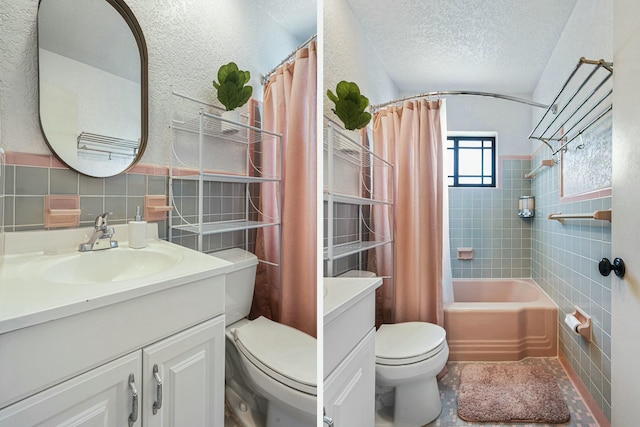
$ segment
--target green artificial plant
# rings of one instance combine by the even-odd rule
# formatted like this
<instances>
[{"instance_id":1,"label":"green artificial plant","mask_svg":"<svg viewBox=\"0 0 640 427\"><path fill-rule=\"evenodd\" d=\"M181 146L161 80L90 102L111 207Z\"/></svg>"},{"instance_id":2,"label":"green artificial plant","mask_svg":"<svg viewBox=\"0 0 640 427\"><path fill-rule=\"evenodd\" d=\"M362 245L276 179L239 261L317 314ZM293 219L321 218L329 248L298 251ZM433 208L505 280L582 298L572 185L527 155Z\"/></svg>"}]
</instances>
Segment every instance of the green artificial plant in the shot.
<instances>
[{"instance_id":1,"label":"green artificial plant","mask_svg":"<svg viewBox=\"0 0 640 427\"><path fill-rule=\"evenodd\" d=\"M342 81L337 84L335 95L331 90L327 90L327 96L336 105L332 110L343 122L346 129L351 130L361 129L365 127L371 119L371 114L365 111L369 103L368 98L362 95L357 84L353 82Z\"/></svg>"},{"instance_id":2,"label":"green artificial plant","mask_svg":"<svg viewBox=\"0 0 640 427\"><path fill-rule=\"evenodd\" d=\"M233 61L229 63L221 66L218 72L218 82L213 81L213 85L217 90L218 93L217 98L225 107L228 112L244 105L251 98L253 90L251 86L244 86L250 79L250 71L241 71Z\"/></svg>"}]
</instances>

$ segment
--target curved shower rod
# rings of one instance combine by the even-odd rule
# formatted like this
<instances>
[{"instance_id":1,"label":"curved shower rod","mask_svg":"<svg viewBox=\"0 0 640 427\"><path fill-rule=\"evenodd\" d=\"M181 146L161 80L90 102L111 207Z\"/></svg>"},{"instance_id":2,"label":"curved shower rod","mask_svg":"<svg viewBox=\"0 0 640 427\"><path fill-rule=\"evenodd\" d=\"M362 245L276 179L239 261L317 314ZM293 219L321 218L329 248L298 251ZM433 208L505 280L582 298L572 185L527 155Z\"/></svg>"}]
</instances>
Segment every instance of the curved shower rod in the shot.
<instances>
[{"instance_id":1,"label":"curved shower rod","mask_svg":"<svg viewBox=\"0 0 640 427\"><path fill-rule=\"evenodd\" d=\"M268 81L271 75L275 73L279 67L288 62L294 59L298 51L299 50L305 47L315 40L317 40L317 34L311 35L311 37L301 44L294 50L283 60L275 67L267 73L261 75L260 78L261 84L264 86Z\"/></svg>"},{"instance_id":2,"label":"curved shower rod","mask_svg":"<svg viewBox=\"0 0 640 427\"><path fill-rule=\"evenodd\" d=\"M541 108L548 109L550 106L525 99L512 96L488 92L472 91L434 91L411 96L371 106L371 110L374 112L389 105L409 100L427 97L454 95L462 95L481 96L497 98L521 103Z\"/></svg>"}]
</instances>

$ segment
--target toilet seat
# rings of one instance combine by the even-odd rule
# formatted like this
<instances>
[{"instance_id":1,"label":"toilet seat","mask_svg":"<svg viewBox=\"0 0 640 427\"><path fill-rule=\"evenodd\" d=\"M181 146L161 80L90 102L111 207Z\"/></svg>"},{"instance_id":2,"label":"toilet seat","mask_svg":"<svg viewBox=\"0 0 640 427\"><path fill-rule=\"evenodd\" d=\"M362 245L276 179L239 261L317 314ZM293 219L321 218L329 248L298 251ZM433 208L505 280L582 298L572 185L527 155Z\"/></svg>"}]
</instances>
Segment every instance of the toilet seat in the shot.
<instances>
[{"instance_id":1,"label":"toilet seat","mask_svg":"<svg viewBox=\"0 0 640 427\"><path fill-rule=\"evenodd\" d=\"M317 341L312 337L294 328L275 322L263 317L260 317L237 328L231 328L231 332L237 348L251 363L271 378L291 388L307 394L316 395L316 349Z\"/></svg>"},{"instance_id":2,"label":"toilet seat","mask_svg":"<svg viewBox=\"0 0 640 427\"><path fill-rule=\"evenodd\" d=\"M407 322L395 324L382 324L376 333L375 355L377 364L392 366L408 365L426 360L435 356L446 346L446 333L444 329L437 325L424 322Z\"/></svg>"}]
</instances>

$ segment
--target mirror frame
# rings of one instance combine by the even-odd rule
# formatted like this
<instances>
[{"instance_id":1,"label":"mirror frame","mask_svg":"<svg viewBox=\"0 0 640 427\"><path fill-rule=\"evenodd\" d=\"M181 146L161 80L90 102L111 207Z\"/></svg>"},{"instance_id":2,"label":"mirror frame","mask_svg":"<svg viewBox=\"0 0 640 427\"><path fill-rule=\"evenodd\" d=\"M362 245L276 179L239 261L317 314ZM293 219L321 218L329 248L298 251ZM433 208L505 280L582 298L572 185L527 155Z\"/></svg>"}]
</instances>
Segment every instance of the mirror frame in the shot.
<instances>
[{"instance_id":1,"label":"mirror frame","mask_svg":"<svg viewBox=\"0 0 640 427\"><path fill-rule=\"evenodd\" d=\"M133 12L123 0L104 0L109 4L119 13L130 29L137 44L140 56L140 80L141 91L140 95L141 113L141 130L140 143L137 155L128 167L110 176L115 176L126 173L134 167L141 159L146 149L148 138L148 54L145 39L141 28ZM38 81L38 120L44 140L52 154L63 164L70 169L87 176L99 178L108 178L109 176L96 177L85 172L79 171L63 160L52 146L47 137L42 125L40 113L40 69L39 46L39 35L37 30L36 41ZM43 0L39 0L38 5L38 11L40 4Z\"/></svg>"}]
</instances>

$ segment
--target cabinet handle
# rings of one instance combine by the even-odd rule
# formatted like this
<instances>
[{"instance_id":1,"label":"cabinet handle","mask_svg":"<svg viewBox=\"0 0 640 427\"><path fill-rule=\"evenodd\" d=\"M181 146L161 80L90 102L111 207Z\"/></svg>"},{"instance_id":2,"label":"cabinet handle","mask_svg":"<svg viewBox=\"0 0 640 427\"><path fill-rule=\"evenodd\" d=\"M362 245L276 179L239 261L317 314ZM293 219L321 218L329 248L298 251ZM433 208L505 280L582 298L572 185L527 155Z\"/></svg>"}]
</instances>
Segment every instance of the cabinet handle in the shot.
<instances>
[{"instance_id":1,"label":"cabinet handle","mask_svg":"<svg viewBox=\"0 0 640 427\"><path fill-rule=\"evenodd\" d=\"M153 405L153 414L155 415L162 406L162 381L159 374L158 369L158 365L154 363L153 370L153 375L156 382L156 400Z\"/></svg>"},{"instance_id":2,"label":"cabinet handle","mask_svg":"<svg viewBox=\"0 0 640 427\"><path fill-rule=\"evenodd\" d=\"M129 374L128 384L132 394L132 411L128 419L128 426L131 427L135 424L138 418L138 394L137 389L135 385L135 379L133 374Z\"/></svg>"}]
</instances>

